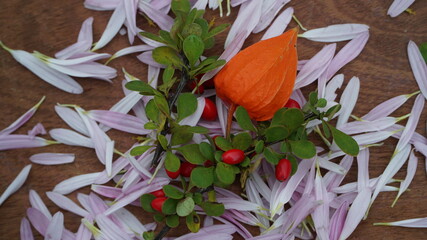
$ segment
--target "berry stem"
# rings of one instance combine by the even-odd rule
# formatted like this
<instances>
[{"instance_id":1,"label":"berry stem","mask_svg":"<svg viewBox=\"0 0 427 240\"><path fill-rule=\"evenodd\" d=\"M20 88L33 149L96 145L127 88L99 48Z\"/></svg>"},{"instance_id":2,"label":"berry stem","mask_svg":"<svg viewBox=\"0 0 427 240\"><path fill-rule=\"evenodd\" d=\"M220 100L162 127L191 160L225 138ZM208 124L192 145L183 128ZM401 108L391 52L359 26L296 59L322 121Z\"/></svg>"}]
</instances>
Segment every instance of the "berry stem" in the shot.
<instances>
[{"instance_id":1,"label":"berry stem","mask_svg":"<svg viewBox=\"0 0 427 240\"><path fill-rule=\"evenodd\" d=\"M227 121L226 130L226 138L229 139L230 139L230 135L232 123L233 115L236 110L237 106L235 103L233 103L229 106L231 107L228 109Z\"/></svg>"}]
</instances>

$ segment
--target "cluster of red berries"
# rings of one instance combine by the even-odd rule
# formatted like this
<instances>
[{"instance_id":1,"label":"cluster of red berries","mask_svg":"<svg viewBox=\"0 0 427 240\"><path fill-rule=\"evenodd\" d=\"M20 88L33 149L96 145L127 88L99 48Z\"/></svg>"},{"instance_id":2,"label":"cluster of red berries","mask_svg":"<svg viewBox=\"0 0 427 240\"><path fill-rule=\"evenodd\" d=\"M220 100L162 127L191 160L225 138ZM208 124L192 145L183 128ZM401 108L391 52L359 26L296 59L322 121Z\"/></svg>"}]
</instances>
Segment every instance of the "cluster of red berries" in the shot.
<instances>
[{"instance_id":1,"label":"cluster of red berries","mask_svg":"<svg viewBox=\"0 0 427 240\"><path fill-rule=\"evenodd\" d=\"M162 211L162 207L164 203L167 199L167 198L162 188L158 190L150 193L150 194L154 195L156 198L152 200L151 205L151 207L155 210L160 212Z\"/></svg>"}]
</instances>

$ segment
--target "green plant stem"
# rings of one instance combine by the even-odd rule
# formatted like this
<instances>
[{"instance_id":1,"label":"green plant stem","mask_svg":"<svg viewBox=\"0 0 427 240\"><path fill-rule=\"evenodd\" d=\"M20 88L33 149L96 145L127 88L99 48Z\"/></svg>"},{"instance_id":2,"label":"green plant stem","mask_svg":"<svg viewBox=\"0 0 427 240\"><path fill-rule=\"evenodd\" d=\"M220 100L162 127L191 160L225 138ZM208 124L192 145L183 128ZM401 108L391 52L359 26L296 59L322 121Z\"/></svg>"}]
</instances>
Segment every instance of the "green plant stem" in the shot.
<instances>
[{"instance_id":1,"label":"green plant stem","mask_svg":"<svg viewBox=\"0 0 427 240\"><path fill-rule=\"evenodd\" d=\"M154 240L161 240L164 236L165 238L165 236L171 228L169 226L165 225L162 229L157 235L158 236L155 236Z\"/></svg>"}]
</instances>

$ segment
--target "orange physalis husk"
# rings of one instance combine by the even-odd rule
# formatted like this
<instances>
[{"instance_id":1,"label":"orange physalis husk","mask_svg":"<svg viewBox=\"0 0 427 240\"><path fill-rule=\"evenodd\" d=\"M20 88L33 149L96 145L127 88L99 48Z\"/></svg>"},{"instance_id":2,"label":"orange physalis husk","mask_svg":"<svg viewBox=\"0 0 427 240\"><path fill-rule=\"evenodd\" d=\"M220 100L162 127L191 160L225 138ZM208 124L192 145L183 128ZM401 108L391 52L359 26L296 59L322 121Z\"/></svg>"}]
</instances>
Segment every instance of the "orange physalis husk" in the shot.
<instances>
[{"instance_id":1,"label":"orange physalis husk","mask_svg":"<svg viewBox=\"0 0 427 240\"><path fill-rule=\"evenodd\" d=\"M297 67L297 57L296 42L298 29L294 28L277 37L261 41L243 50L233 57L216 76L214 80L217 95L224 101L230 105L229 111L230 119L237 105L242 106L247 110L250 117L257 121L263 121L271 119L276 111L285 105L292 93L296 77Z\"/></svg>"}]
</instances>

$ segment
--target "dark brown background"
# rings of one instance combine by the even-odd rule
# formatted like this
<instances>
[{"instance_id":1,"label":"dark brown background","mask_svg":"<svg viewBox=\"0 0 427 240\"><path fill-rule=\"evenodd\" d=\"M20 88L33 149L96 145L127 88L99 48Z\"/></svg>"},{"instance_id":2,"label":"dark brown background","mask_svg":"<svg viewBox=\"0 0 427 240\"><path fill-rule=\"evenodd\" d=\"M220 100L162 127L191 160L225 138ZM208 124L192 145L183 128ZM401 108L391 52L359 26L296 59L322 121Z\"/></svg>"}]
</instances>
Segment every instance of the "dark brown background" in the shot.
<instances>
[{"instance_id":1,"label":"dark brown background","mask_svg":"<svg viewBox=\"0 0 427 240\"><path fill-rule=\"evenodd\" d=\"M385 15L392 0L374 1L335 0L313 1L293 1L289 5L295 7L295 13L305 26L310 29L340 23L362 23L370 25L371 36L366 47L360 56L340 71L346 75L346 81L353 76L358 76L361 80L361 91L355 113L360 116L379 103L394 96L413 92L418 90L407 59L406 46L410 39L418 44L427 41L427 1L417 0L411 8L416 11L416 15L403 14L393 19ZM94 16L94 40L98 40L112 12L98 12L85 9L81 0L55 1L33 0L34 1L14 0L0 2L0 39L10 48L30 51L37 50L50 56L67 46L75 42L81 24L87 17ZM81 95L74 95L63 92L38 78L15 61L6 51L0 50L0 96L1 102L0 129L5 128L39 100L44 95L48 98L36 114L18 133L25 133L37 123L42 122L47 130L59 127L67 127L55 113L53 108L56 103L68 103L77 104L86 109L107 109L123 97L120 85L122 74L114 80L113 84L91 79L78 79L86 91ZM20 221L29 205L28 198L28 191L34 188L41 196L53 213L59 210L44 194L62 180L80 174L98 171L102 169L93 150L61 145L41 148L5 151L0 153L0 191L1 193L24 166L30 163L28 159L32 154L44 152L76 153L76 163L57 166L43 166L34 164L26 184L0 207L0 239L18 239ZM376 222L384 222L419 217L427 217L427 181L424 166L424 158L420 156L417 173L410 187L411 191L404 193L394 208L390 207L396 193L381 193L373 206L368 219L363 221L350 239L427 239L427 230L371 226ZM388 140L383 147L371 148L370 177L376 177L383 171L393 151L396 141ZM143 79L146 75L146 67L133 56L112 61L110 65L118 69L125 67L130 73ZM300 59L307 59L314 55L325 44L315 43L302 39L298 42ZM131 135L110 130L109 135L115 140L119 150L124 151L130 146L133 140ZM128 45L126 36L118 36L106 47L101 51L112 53ZM65 224L68 229L76 232L80 219L69 213L65 213ZM234 9L232 16L220 19L217 12L207 14L209 19L217 15L216 22L231 22L238 10ZM400 116L410 112L413 98L393 115ZM427 115L424 110L417 131L424 135ZM347 181L355 181L358 169L355 165L347 177ZM145 222L151 221L139 208L131 209ZM261 34L251 37L246 45L259 41ZM138 25L143 29L147 29L145 19L139 18ZM401 179L405 176L406 165L396 176ZM222 48L218 47L214 52L219 53ZM224 35L218 41L223 42ZM88 193L88 188L82 191Z\"/></svg>"}]
</instances>

